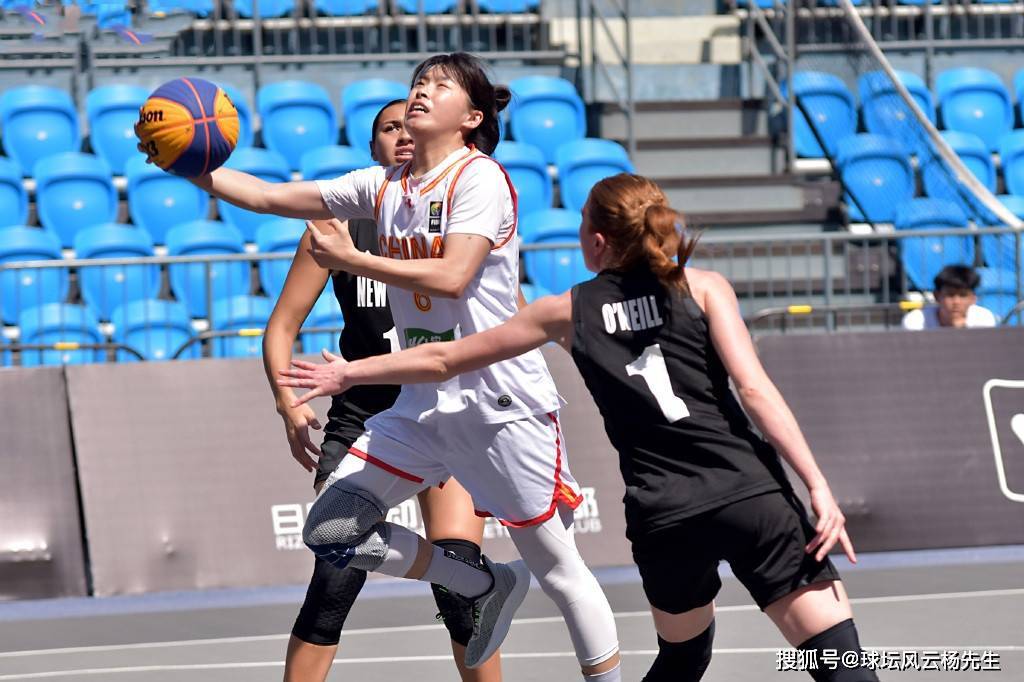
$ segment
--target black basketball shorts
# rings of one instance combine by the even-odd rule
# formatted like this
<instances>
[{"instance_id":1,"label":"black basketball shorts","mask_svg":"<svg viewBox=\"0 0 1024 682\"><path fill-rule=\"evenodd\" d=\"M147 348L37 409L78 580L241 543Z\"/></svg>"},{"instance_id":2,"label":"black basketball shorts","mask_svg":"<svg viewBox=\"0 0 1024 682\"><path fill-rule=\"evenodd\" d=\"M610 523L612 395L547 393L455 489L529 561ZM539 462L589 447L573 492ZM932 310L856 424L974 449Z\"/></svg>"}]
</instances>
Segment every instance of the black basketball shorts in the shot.
<instances>
[{"instance_id":1,"label":"black basketball shorts","mask_svg":"<svg viewBox=\"0 0 1024 682\"><path fill-rule=\"evenodd\" d=\"M791 493L773 491L738 501L684 520L668 528L651 533L632 545L634 560L639 568L644 589L650 604L666 613L677 614L708 604L714 599L721 587L717 569L720 560L728 561L735 575L747 589L761 609L806 585L839 579L838 572L827 556L821 563L803 549L816 533L801 502Z\"/></svg>"}]
</instances>

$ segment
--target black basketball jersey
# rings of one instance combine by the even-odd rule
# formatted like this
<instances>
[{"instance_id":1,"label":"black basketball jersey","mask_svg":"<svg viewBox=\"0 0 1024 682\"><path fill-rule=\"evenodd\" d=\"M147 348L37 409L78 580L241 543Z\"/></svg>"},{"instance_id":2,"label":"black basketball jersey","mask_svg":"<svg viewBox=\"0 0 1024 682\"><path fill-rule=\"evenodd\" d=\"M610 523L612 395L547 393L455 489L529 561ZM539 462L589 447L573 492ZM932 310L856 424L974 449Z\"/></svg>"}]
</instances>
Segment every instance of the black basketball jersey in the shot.
<instances>
[{"instance_id":1,"label":"black basketball jersey","mask_svg":"<svg viewBox=\"0 0 1024 682\"><path fill-rule=\"evenodd\" d=\"M632 272L606 271L572 289L574 336L572 356L603 417L609 439L619 453L620 467L626 486L625 498L627 537L633 540L689 517L753 495L790 487L775 450L751 431L750 424L731 391L727 372L711 343L706 317L694 300L678 291L668 291L648 269L642 267Z\"/></svg>"},{"instance_id":2,"label":"black basketball jersey","mask_svg":"<svg viewBox=\"0 0 1024 682\"><path fill-rule=\"evenodd\" d=\"M340 338L340 353L346 360L352 361L397 350L397 339L387 297L387 285L370 279L345 272L334 272L332 277L335 294L340 304L345 323ZM350 422L354 416L359 423L392 406L401 387L392 385L360 385L333 397L329 419ZM349 230L355 245L359 250L379 255L377 225L371 220L353 220L348 222ZM396 342L393 349L391 338Z\"/></svg>"}]
</instances>

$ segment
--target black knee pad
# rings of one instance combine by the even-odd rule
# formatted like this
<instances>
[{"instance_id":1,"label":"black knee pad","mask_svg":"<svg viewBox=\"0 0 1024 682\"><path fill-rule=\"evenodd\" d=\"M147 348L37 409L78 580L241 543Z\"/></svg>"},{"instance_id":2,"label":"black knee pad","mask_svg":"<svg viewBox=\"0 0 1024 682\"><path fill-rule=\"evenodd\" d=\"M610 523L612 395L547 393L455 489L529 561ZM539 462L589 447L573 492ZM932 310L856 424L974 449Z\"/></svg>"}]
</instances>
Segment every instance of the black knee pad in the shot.
<instances>
[{"instance_id":1,"label":"black knee pad","mask_svg":"<svg viewBox=\"0 0 1024 682\"><path fill-rule=\"evenodd\" d=\"M796 647L804 651L814 651L817 669L807 670L815 682L878 682L878 678L874 671L859 665L855 667L842 664L843 654L847 652L856 652L859 661L862 652L856 627L852 619L847 619L829 628ZM826 659L822 653L829 649L829 661L835 660L835 668L823 663Z\"/></svg>"},{"instance_id":2,"label":"black knee pad","mask_svg":"<svg viewBox=\"0 0 1024 682\"><path fill-rule=\"evenodd\" d=\"M443 620L452 640L465 647L473 633L473 601L437 585L431 585L438 611L438 618ZM479 565L481 560L481 548L471 541L458 539L437 540L433 544L442 548L445 552L453 555L470 564Z\"/></svg>"},{"instance_id":3,"label":"black knee pad","mask_svg":"<svg viewBox=\"0 0 1024 682\"><path fill-rule=\"evenodd\" d=\"M712 655L712 647L715 630L715 623L713 619L707 629L692 639L677 643L665 641L658 636L659 652L652 666L641 682L697 682L702 678L710 662Z\"/></svg>"},{"instance_id":4,"label":"black knee pad","mask_svg":"<svg viewBox=\"0 0 1024 682\"><path fill-rule=\"evenodd\" d=\"M338 568L317 557L315 561L314 571L304 601L292 630L292 635L307 643L324 646L338 645L342 628L349 612L366 579L366 571L350 568Z\"/></svg>"}]
</instances>

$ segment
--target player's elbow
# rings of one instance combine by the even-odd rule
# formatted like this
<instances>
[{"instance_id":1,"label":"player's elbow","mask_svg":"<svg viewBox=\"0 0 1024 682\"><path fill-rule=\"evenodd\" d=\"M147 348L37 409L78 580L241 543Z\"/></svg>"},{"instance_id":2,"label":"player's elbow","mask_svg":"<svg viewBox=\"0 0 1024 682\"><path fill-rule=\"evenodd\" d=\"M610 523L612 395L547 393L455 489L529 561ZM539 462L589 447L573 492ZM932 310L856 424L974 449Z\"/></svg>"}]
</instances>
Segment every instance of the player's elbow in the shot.
<instances>
[{"instance_id":1,"label":"player's elbow","mask_svg":"<svg viewBox=\"0 0 1024 682\"><path fill-rule=\"evenodd\" d=\"M439 296L443 298L448 298L457 299L463 296L470 283L472 276L460 271L448 271L437 279L436 291Z\"/></svg>"}]
</instances>

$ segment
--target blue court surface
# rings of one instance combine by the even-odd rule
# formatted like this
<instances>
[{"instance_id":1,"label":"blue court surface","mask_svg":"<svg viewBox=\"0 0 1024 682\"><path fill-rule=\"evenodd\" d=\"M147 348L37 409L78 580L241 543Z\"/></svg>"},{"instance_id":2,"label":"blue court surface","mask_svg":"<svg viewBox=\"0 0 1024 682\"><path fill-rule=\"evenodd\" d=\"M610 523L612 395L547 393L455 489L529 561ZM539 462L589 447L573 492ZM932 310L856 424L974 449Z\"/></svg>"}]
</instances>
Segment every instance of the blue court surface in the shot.
<instances>
[{"instance_id":1,"label":"blue court surface","mask_svg":"<svg viewBox=\"0 0 1024 682\"><path fill-rule=\"evenodd\" d=\"M305 587L291 586L271 589L208 591L115 598L30 601L0 604L0 680L57 680L165 682L183 680L202 682L281 680L287 636ZM865 554L856 567L836 560L853 601L855 617L866 650L878 653L880 680L1024 680L1024 546ZM350 617L330 679L364 682L457 680L444 628L435 618L434 603L426 586L402 581L371 580ZM714 658L704 680L728 682L811 679L806 673L777 670L784 664L800 664L787 654L785 642L723 565ZM502 650L504 680L519 682L547 682L580 679L566 630L551 602L534 585ZM616 614L626 681L640 681L655 655L656 639L635 568L628 567L597 571Z\"/></svg>"}]
</instances>

